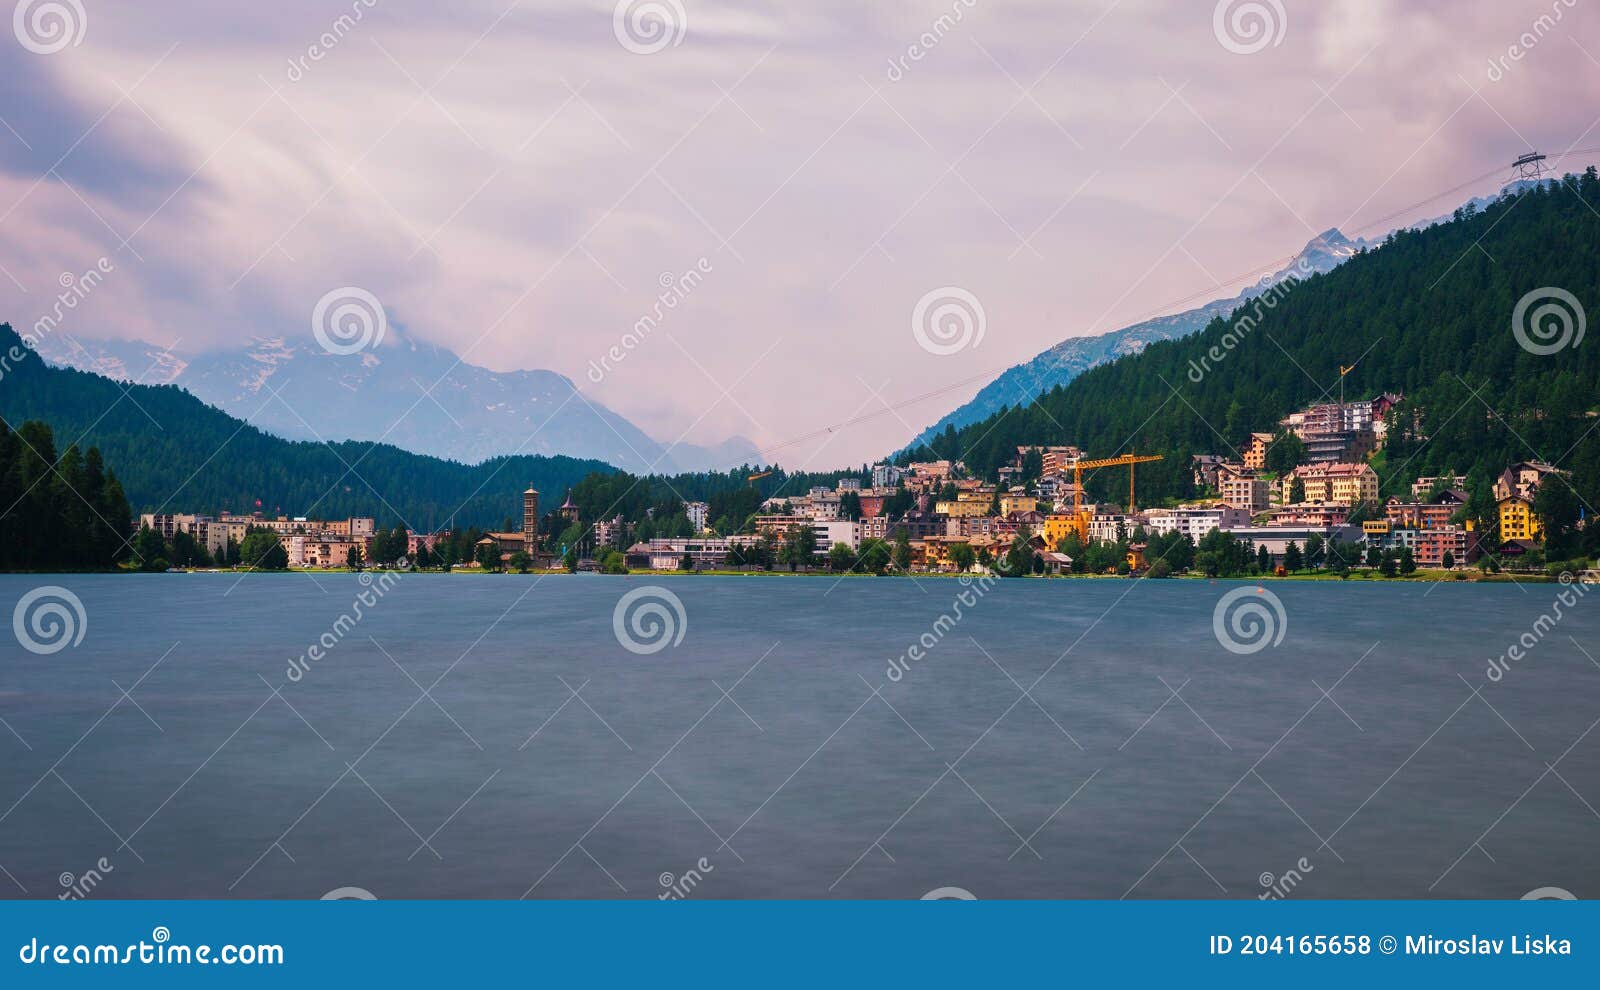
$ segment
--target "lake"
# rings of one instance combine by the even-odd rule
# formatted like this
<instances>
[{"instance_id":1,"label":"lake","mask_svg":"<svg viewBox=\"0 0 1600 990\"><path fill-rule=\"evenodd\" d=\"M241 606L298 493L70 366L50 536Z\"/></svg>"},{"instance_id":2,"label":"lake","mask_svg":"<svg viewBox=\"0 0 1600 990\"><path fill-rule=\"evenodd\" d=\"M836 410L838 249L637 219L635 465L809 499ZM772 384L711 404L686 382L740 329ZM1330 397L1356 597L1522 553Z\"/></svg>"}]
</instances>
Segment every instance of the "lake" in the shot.
<instances>
[{"instance_id":1,"label":"lake","mask_svg":"<svg viewBox=\"0 0 1600 990\"><path fill-rule=\"evenodd\" d=\"M947 579L398 575L176 575L0 576L0 600L17 621L0 639L0 885L6 897L315 898L351 887L380 898L918 898L932 891L987 898L1516 898L1544 886L1600 897L1600 662L1600 594L1583 586L1335 583L1071 580L969 584Z\"/></svg>"}]
</instances>

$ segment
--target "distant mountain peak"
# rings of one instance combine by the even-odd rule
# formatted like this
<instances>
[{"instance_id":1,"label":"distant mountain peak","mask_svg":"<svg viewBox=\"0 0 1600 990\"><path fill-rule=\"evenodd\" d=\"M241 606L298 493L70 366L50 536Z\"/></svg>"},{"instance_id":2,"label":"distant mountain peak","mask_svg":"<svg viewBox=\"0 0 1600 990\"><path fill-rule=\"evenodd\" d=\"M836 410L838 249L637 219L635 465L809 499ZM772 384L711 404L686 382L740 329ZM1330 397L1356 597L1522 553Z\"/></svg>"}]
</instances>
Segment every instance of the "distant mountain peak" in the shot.
<instances>
[{"instance_id":1,"label":"distant mountain peak","mask_svg":"<svg viewBox=\"0 0 1600 990\"><path fill-rule=\"evenodd\" d=\"M209 403L264 430L295 440L380 440L416 452L469 463L514 453L561 455L601 460L632 472L720 470L759 460L759 451L741 436L710 446L659 443L622 416L587 396L580 397L572 379L547 369L495 372L470 364L448 350L411 339L390 327L379 347L351 355L332 355L310 339L255 335L235 349L180 356L143 342L116 340L80 341L58 336L42 341L38 352L48 361L124 381L179 385Z\"/></svg>"}]
</instances>

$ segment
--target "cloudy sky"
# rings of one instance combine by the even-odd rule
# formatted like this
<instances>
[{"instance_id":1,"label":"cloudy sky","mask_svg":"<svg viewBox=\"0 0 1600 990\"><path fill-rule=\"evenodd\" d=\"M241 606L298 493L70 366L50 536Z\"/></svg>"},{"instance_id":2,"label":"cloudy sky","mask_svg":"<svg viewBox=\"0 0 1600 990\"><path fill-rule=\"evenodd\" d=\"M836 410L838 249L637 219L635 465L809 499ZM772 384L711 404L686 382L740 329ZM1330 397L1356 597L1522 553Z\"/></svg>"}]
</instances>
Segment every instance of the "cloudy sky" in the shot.
<instances>
[{"instance_id":1,"label":"cloudy sky","mask_svg":"<svg viewBox=\"0 0 1600 990\"><path fill-rule=\"evenodd\" d=\"M1600 15L1587 0L1144 0L823 0L785 4L658 0L484 0L277 0L272 4L191 0L21 0L0 69L0 319L28 327L50 307L62 279L108 257L116 271L61 327L77 337L132 337L197 351L267 335L308 337L315 304L332 289L358 285L381 300L394 333L439 343L490 369L553 368L663 440L713 441L737 433L772 446L863 414L880 414L827 437L774 451L789 466L858 463L895 447L979 388L979 380L1066 337L1115 329L1246 274L1256 274L1325 228L1361 225L1494 169L1531 145L1548 152L1600 146ZM657 306L663 283L699 266L705 276L597 385L587 370ZM919 302L951 287L982 308L982 341L949 324L917 338ZM1493 192L1499 175L1410 215L1443 214L1470 194ZM885 407L963 380L967 386L887 413Z\"/></svg>"}]
</instances>

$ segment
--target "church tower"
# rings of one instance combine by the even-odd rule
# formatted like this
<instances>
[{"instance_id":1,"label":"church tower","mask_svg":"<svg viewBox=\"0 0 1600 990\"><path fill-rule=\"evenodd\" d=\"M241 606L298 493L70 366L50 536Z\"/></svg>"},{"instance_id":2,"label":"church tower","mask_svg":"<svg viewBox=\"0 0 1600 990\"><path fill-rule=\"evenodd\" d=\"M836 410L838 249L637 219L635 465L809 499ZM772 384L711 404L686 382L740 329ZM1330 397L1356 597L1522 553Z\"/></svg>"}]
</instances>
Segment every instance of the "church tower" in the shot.
<instances>
[{"instance_id":1,"label":"church tower","mask_svg":"<svg viewBox=\"0 0 1600 990\"><path fill-rule=\"evenodd\" d=\"M523 494L523 528L524 550L530 557L534 556L539 544L539 492L531 485Z\"/></svg>"}]
</instances>

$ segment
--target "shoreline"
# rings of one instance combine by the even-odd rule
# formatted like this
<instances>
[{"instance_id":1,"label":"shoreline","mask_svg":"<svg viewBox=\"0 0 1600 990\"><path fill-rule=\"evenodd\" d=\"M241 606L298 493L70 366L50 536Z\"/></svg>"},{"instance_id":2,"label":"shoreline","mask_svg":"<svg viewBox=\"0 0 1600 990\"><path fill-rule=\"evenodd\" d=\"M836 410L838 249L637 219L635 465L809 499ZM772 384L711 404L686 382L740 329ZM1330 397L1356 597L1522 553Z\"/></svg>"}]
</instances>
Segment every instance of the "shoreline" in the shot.
<instances>
[{"instance_id":1,"label":"shoreline","mask_svg":"<svg viewBox=\"0 0 1600 990\"><path fill-rule=\"evenodd\" d=\"M391 569L306 568L263 571L246 568L187 568L156 572L127 569L64 571L4 571L0 574L24 576L213 574L218 575L356 575L520 577L542 578L551 577L688 579L702 577L905 580L956 580L967 583L992 575L986 572L932 572L908 574L875 574L823 571L734 571L730 570L682 571L634 570L624 574L605 574L597 572L569 572L564 569L490 572L473 569L399 571ZM1122 581L1267 583L1271 582L1393 584L1561 584L1561 577L1542 573L1488 574L1460 569L1451 571L1419 570L1411 576L1384 577L1367 570L1350 571L1343 575L1325 571L1305 572L1283 575L1235 575L1214 577L1192 574L1150 578L1139 575L1027 575L1021 578L997 577L1001 581ZM1573 573L1568 580L1582 580Z\"/></svg>"}]
</instances>

